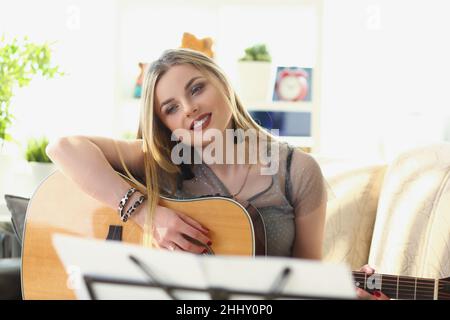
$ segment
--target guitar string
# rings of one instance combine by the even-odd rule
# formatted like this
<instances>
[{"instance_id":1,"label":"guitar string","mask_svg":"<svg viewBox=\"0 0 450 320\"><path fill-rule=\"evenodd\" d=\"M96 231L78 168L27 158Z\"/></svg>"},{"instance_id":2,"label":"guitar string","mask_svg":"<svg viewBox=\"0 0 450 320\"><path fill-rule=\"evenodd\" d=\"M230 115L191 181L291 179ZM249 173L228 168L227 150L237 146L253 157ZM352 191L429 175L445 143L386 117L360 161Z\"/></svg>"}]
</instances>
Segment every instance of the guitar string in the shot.
<instances>
[{"instance_id":1,"label":"guitar string","mask_svg":"<svg viewBox=\"0 0 450 320\"><path fill-rule=\"evenodd\" d=\"M435 287L430 285L416 285L418 286L407 284L403 284L399 283L398 286L402 288L417 288L421 290L434 290ZM382 285L387 288L391 286L393 287L397 287L397 283L390 283L382 282ZM443 289L447 286L438 286L438 289ZM362 281L358 281L356 282L365 283Z\"/></svg>"},{"instance_id":2,"label":"guitar string","mask_svg":"<svg viewBox=\"0 0 450 320\"><path fill-rule=\"evenodd\" d=\"M397 282L402 286L407 286L412 283L416 284L416 283L422 287L427 287L425 286L433 287L433 289L435 285L434 280L424 281L426 280L420 281L420 280L416 282L407 280L407 281L401 279L400 278L398 282L397 279L389 279L382 277L382 283L385 284L392 284L396 286L397 286ZM445 280L439 280L439 287L443 287L447 285L449 281ZM355 280L360 280L357 282L362 282L365 278L361 276L354 276Z\"/></svg>"},{"instance_id":3,"label":"guitar string","mask_svg":"<svg viewBox=\"0 0 450 320\"><path fill-rule=\"evenodd\" d=\"M400 282L399 280L399 286L406 287L418 287L425 288L430 287L428 288L433 288L436 286L433 284L423 283L419 283L418 281L417 285L411 285L414 284L410 282L408 283ZM397 281L382 281L382 284L389 285L397 286ZM357 279L362 281L357 281L359 282L363 282L363 279ZM440 287L445 287L445 285L441 285Z\"/></svg>"},{"instance_id":4,"label":"guitar string","mask_svg":"<svg viewBox=\"0 0 450 320\"><path fill-rule=\"evenodd\" d=\"M394 291L396 292L401 290L403 292L409 292L413 293L414 291L421 295L426 294L430 294L434 293L434 283L431 283L431 278L428 282L423 281L422 283L418 282L419 286L412 286L408 285L412 282L409 282L405 285L403 281L402 281L397 284L397 280L393 279L382 279L382 289L387 290ZM445 284L439 283L438 289L439 293L439 297L450 297L450 293L440 292L440 290L444 289ZM365 278L363 279L361 275L357 275L361 278L357 278L355 274L355 280L360 280L357 282L364 282ZM450 281L444 280L440 280L440 282L448 282ZM392 278L396 276L388 276Z\"/></svg>"},{"instance_id":5,"label":"guitar string","mask_svg":"<svg viewBox=\"0 0 450 320\"><path fill-rule=\"evenodd\" d=\"M403 285L399 285L398 287L404 289L416 288L419 290L425 291L428 290L434 290L434 286L425 287L423 286L417 285L419 286ZM397 285L397 284L392 283L388 283L382 282L382 286L385 288L397 288ZM443 289L443 287L441 287L437 289Z\"/></svg>"},{"instance_id":6,"label":"guitar string","mask_svg":"<svg viewBox=\"0 0 450 320\"><path fill-rule=\"evenodd\" d=\"M386 275L380 274L383 279L383 281L390 281L397 282L397 277L403 278L405 279L400 279L401 282L415 282L416 278L412 277L401 276L391 275ZM434 279L421 278L417 278L417 283L428 283L434 286ZM364 278L365 277L365 273L361 271L354 271L352 272L353 276L359 276ZM450 280L440 279L439 278L439 282L442 283L450 284Z\"/></svg>"},{"instance_id":7,"label":"guitar string","mask_svg":"<svg viewBox=\"0 0 450 320\"><path fill-rule=\"evenodd\" d=\"M390 286L390 287L382 285L382 286L381 290L385 292L390 291L388 292L393 292L397 293L397 292L401 295L409 295L413 296L415 293L416 297L421 297L425 296L432 297L434 296L434 287L433 289L429 288L422 288L406 287L402 286L398 287L395 285ZM450 298L450 293L439 291L444 288L440 287L442 288L438 288L438 294L439 298Z\"/></svg>"},{"instance_id":8,"label":"guitar string","mask_svg":"<svg viewBox=\"0 0 450 320\"><path fill-rule=\"evenodd\" d=\"M410 285L410 283L405 284L401 282L399 282L399 286L400 286L403 288L413 288L415 287L423 289L434 289L434 285L422 284L418 284L417 286L413 285ZM388 282L382 281L382 285L387 285L385 286L392 285L393 287L397 287L397 282ZM443 287L445 286L441 286L441 290ZM361 282L363 281L359 281L357 282Z\"/></svg>"}]
</instances>

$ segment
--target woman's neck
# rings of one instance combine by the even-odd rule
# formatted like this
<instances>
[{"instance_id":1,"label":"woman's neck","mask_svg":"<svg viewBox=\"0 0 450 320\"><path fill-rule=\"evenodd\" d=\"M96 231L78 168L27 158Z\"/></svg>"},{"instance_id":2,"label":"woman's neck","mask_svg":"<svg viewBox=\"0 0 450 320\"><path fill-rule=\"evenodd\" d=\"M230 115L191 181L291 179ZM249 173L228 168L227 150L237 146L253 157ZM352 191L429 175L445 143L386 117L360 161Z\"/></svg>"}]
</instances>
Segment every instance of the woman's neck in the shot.
<instances>
[{"instance_id":1,"label":"woman's neck","mask_svg":"<svg viewBox=\"0 0 450 320\"><path fill-rule=\"evenodd\" d=\"M221 141L217 141L213 140L210 144L197 151L198 153L202 152L202 159L211 169L224 175L239 172L242 168L248 165L255 165L259 164L260 151L258 147L262 147L266 144L261 144L264 137L249 131L244 133L243 130L236 131L231 129L223 132Z\"/></svg>"},{"instance_id":2,"label":"woman's neck","mask_svg":"<svg viewBox=\"0 0 450 320\"><path fill-rule=\"evenodd\" d=\"M215 161L207 163L210 168L217 172L219 172L224 175L231 174L235 171L240 167L248 165L249 163L248 150L248 144L241 142L242 143L232 144L228 145L224 143L224 144L217 154L215 149L213 152L213 158ZM212 151L205 148L203 150L203 160L211 156L210 153Z\"/></svg>"}]
</instances>

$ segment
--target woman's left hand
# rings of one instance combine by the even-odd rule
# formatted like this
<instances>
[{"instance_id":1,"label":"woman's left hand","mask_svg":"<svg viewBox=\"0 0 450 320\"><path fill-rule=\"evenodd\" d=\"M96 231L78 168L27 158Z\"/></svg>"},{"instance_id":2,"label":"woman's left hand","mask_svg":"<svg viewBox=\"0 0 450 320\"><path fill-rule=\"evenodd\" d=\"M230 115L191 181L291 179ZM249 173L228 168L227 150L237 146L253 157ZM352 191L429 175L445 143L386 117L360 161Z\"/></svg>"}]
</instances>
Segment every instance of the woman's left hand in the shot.
<instances>
[{"instance_id":1,"label":"woman's left hand","mask_svg":"<svg viewBox=\"0 0 450 320\"><path fill-rule=\"evenodd\" d=\"M357 288L356 291L357 291L357 295L360 299L369 300L388 300L391 299L380 291L375 291L371 294L363 289ZM370 266L367 264L363 266L362 266L359 271L363 271L364 272L369 276L375 273L375 269Z\"/></svg>"}]
</instances>

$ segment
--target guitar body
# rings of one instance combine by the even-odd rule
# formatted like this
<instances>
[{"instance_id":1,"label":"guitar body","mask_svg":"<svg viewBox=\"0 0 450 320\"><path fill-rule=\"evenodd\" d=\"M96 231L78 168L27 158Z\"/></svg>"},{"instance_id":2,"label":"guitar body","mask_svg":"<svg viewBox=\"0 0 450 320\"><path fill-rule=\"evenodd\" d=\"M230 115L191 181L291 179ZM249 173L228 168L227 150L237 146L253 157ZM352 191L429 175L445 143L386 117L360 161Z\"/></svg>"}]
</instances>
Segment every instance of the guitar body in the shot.
<instances>
[{"instance_id":1,"label":"guitar body","mask_svg":"<svg viewBox=\"0 0 450 320\"><path fill-rule=\"evenodd\" d=\"M117 212L86 194L73 182L57 170L45 180L35 192L28 206L25 222L22 249L22 293L24 299L75 299L74 292L66 285L68 277L66 272L53 247L52 236L57 233L72 235L87 238L122 241L134 244L143 245L143 232L140 226L130 220L124 224L120 219ZM209 236L213 244L210 248L213 254L226 255L239 255L250 256L266 254L266 247L265 228L259 213L255 208L249 205L245 208L237 202L227 197L209 197L178 200L161 197L159 204L188 215L210 230Z\"/></svg>"}]
</instances>

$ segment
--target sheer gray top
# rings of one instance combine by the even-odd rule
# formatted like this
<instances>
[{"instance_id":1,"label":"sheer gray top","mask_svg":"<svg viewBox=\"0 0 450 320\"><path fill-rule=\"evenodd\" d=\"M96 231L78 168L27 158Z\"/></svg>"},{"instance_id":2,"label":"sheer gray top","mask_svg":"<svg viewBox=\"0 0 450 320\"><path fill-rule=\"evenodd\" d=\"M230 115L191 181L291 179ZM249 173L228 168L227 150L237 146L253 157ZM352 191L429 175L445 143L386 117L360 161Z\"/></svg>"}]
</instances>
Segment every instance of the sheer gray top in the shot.
<instances>
[{"instance_id":1,"label":"sheer gray top","mask_svg":"<svg viewBox=\"0 0 450 320\"><path fill-rule=\"evenodd\" d=\"M248 180L247 184L257 183L265 188L246 199L237 199L245 206L246 201L250 202L261 214L266 228L267 244L267 254L271 256L291 256L296 232L295 227L295 218L312 212L326 200L326 185L320 167L312 156L304 152L299 148L295 148L284 142L279 142L278 170L275 174L262 176ZM193 172L194 178L183 180L175 195L170 194L168 187L163 185L162 195L173 198L192 198L210 195L218 195L230 197L231 193L207 164L203 163L194 165Z\"/></svg>"}]
</instances>

